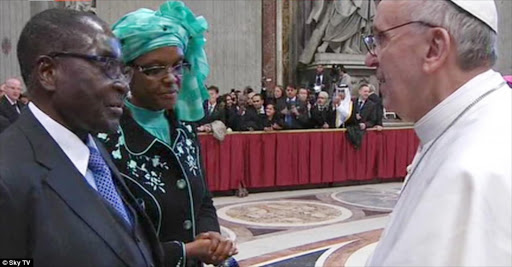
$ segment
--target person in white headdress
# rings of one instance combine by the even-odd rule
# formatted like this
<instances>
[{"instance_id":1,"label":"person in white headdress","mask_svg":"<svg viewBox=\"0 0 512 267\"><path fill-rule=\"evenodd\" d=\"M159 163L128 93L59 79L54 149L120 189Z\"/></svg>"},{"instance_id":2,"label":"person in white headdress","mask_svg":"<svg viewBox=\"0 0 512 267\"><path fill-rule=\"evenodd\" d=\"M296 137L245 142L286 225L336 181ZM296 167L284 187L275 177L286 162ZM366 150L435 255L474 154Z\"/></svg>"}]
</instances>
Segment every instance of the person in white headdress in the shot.
<instances>
[{"instance_id":1,"label":"person in white headdress","mask_svg":"<svg viewBox=\"0 0 512 267\"><path fill-rule=\"evenodd\" d=\"M498 21L495 3L491 0L445 0L435 1L423 0L407 1L383 0L378 7L372 36L364 38L369 50L365 61L368 66L375 67L385 106L397 112L401 117L414 122L414 128L420 140L420 144L397 203L375 250L367 262L367 266L512 266L512 92L501 75L491 69L497 59L496 47L498 30Z\"/></svg>"}]
</instances>

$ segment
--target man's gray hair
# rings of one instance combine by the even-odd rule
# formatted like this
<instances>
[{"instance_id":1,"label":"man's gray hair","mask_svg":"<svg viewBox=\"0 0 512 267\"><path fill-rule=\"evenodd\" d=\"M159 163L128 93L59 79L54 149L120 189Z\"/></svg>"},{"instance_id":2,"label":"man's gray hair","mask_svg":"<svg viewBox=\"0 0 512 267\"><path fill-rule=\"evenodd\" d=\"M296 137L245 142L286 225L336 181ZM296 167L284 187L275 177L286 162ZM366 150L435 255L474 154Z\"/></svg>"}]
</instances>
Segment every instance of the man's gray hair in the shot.
<instances>
[{"instance_id":1,"label":"man's gray hair","mask_svg":"<svg viewBox=\"0 0 512 267\"><path fill-rule=\"evenodd\" d=\"M481 66L494 65L497 59L497 34L487 25L460 8L449 1L435 1L429 0L417 1L410 1L409 10L411 20L426 22L446 29L450 34L454 40L457 46L457 63L462 70L469 71Z\"/></svg>"},{"instance_id":2,"label":"man's gray hair","mask_svg":"<svg viewBox=\"0 0 512 267\"><path fill-rule=\"evenodd\" d=\"M322 90L319 94L319 96L322 96L326 98L327 99L329 99L329 94L327 92L323 91Z\"/></svg>"}]
</instances>

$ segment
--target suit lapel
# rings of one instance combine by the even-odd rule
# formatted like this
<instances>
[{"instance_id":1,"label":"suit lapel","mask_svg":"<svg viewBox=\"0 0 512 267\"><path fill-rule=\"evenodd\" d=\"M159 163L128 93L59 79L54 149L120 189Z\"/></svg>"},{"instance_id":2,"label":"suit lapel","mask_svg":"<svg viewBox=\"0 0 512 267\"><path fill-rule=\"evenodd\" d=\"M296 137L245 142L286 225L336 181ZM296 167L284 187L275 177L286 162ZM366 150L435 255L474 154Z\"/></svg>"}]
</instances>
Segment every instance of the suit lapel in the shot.
<instances>
[{"instance_id":1,"label":"suit lapel","mask_svg":"<svg viewBox=\"0 0 512 267\"><path fill-rule=\"evenodd\" d=\"M82 175L69 163L62 162L59 166L50 170L46 179L47 183L76 214L79 217L102 239L107 243L114 253L118 255L127 265L131 264L130 255L126 254L129 250L121 238L119 238L119 231L114 229L119 228L119 222L114 218L112 213L108 209L100 197L87 183Z\"/></svg>"},{"instance_id":2,"label":"suit lapel","mask_svg":"<svg viewBox=\"0 0 512 267\"><path fill-rule=\"evenodd\" d=\"M127 265L131 265L131 257L127 253L129 250L127 246L119 236L120 231L112 229L119 229L119 224L111 214L101 198L85 180L81 173L76 168L54 140L46 131L29 110L20 117L18 125L32 143L36 160L48 169L47 177L44 180L55 192L75 213L79 217L102 239L106 242L113 252L119 256ZM128 231L126 234L131 235Z\"/></svg>"},{"instance_id":3,"label":"suit lapel","mask_svg":"<svg viewBox=\"0 0 512 267\"><path fill-rule=\"evenodd\" d=\"M13 122L17 119L19 115L15 108L11 105L6 96L3 96L1 100L1 103L2 109L7 113L5 114L11 123Z\"/></svg>"}]
</instances>

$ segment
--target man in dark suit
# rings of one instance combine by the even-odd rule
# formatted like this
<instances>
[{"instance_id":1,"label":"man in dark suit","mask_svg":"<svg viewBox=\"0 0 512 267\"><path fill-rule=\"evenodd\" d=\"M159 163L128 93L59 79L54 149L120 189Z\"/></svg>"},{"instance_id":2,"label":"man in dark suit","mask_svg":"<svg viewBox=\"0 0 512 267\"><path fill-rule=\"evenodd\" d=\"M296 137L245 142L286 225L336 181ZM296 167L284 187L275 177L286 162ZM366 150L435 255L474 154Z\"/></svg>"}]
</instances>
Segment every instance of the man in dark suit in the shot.
<instances>
[{"instance_id":1,"label":"man in dark suit","mask_svg":"<svg viewBox=\"0 0 512 267\"><path fill-rule=\"evenodd\" d=\"M285 129L303 129L305 124L307 125L309 118L307 104L298 100L297 93L298 93L297 88L291 84L286 87L286 107L280 111L284 119L285 125Z\"/></svg>"},{"instance_id":2,"label":"man in dark suit","mask_svg":"<svg viewBox=\"0 0 512 267\"><path fill-rule=\"evenodd\" d=\"M35 266L164 266L163 252L153 227L141 206L128 190L117 169L100 143L93 136L98 133L115 131L118 127L124 99L132 73L121 61L120 44L114 37L108 25L93 14L66 9L50 9L35 15L24 27L17 46L17 53L21 71L32 100L28 107L12 125L0 135L0 211L0 258L32 258ZM167 267L178 263L167 262Z\"/></svg>"},{"instance_id":3,"label":"man in dark suit","mask_svg":"<svg viewBox=\"0 0 512 267\"><path fill-rule=\"evenodd\" d=\"M21 94L22 88L21 81L15 78L10 78L6 80L5 85L2 85L2 90L5 94L0 99L0 115L8 119L11 124L16 120L23 109L24 105L19 99Z\"/></svg>"},{"instance_id":4,"label":"man in dark suit","mask_svg":"<svg viewBox=\"0 0 512 267\"><path fill-rule=\"evenodd\" d=\"M211 132L211 128L210 124L214 121L218 120L226 124L226 116L225 103L219 101L219 91L218 87L214 86L208 87L208 92L210 96L209 100L204 101L203 106L205 116L200 120L198 130L199 131Z\"/></svg>"},{"instance_id":5,"label":"man in dark suit","mask_svg":"<svg viewBox=\"0 0 512 267\"><path fill-rule=\"evenodd\" d=\"M331 76L325 73L323 65L317 65L315 74L310 81L310 86L313 91L317 94L321 91L325 91L326 92L331 96L332 96Z\"/></svg>"},{"instance_id":6,"label":"man in dark suit","mask_svg":"<svg viewBox=\"0 0 512 267\"><path fill-rule=\"evenodd\" d=\"M263 106L263 98L261 94L255 94L252 98L252 106L247 107L246 111L242 117L241 116L241 120L242 126L241 127L243 131L259 130L259 131L263 130L266 117L265 110Z\"/></svg>"},{"instance_id":7,"label":"man in dark suit","mask_svg":"<svg viewBox=\"0 0 512 267\"><path fill-rule=\"evenodd\" d=\"M370 93L370 89L368 84L361 84L358 91L359 97L353 100L353 111L351 116L346 123L349 125L354 125L358 124L361 130L364 130L376 126L378 122L377 113L377 104L368 99Z\"/></svg>"}]
</instances>

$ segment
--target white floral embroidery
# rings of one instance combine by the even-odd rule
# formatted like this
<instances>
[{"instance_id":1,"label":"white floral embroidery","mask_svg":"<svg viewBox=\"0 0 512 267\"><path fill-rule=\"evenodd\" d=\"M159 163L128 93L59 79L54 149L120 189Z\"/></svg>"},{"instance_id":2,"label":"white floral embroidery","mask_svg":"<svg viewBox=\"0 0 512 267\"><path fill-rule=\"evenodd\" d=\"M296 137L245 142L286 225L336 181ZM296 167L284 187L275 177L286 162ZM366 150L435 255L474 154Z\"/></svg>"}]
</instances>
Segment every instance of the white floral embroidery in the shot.
<instances>
[{"instance_id":1,"label":"white floral embroidery","mask_svg":"<svg viewBox=\"0 0 512 267\"><path fill-rule=\"evenodd\" d=\"M195 175L197 175L196 170L198 170L198 167L194 158L189 154L187 157L187 158L186 162L189 168L189 171L193 173Z\"/></svg>"},{"instance_id":2,"label":"white floral embroidery","mask_svg":"<svg viewBox=\"0 0 512 267\"><path fill-rule=\"evenodd\" d=\"M184 152L183 148L182 143L178 143L177 146L177 148L179 156L180 156L184 154Z\"/></svg>"},{"instance_id":3,"label":"white floral embroidery","mask_svg":"<svg viewBox=\"0 0 512 267\"><path fill-rule=\"evenodd\" d=\"M199 169L198 163L194 155L196 152L196 148L193 141L185 136L184 139L179 140L176 145L176 152L177 156L180 160L186 164L186 166L182 166L187 169L187 172L191 173L195 176L198 176L197 172Z\"/></svg>"},{"instance_id":4,"label":"white floral embroidery","mask_svg":"<svg viewBox=\"0 0 512 267\"><path fill-rule=\"evenodd\" d=\"M162 193L166 193L165 192L164 188L165 184L161 182L161 174L157 175L155 172L151 171L151 173L147 173L143 176L146 180L145 184L150 185L153 191L156 191L158 188Z\"/></svg>"},{"instance_id":5,"label":"white floral embroidery","mask_svg":"<svg viewBox=\"0 0 512 267\"><path fill-rule=\"evenodd\" d=\"M121 159L122 157L121 153L120 148L115 149L117 150L112 151L112 153L111 153L113 158L116 159Z\"/></svg>"},{"instance_id":6,"label":"white floral embroidery","mask_svg":"<svg viewBox=\"0 0 512 267\"><path fill-rule=\"evenodd\" d=\"M159 165L160 161L160 157L158 156L154 156L152 160L153 166L153 167L157 167Z\"/></svg>"},{"instance_id":7,"label":"white floral embroidery","mask_svg":"<svg viewBox=\"0 0 512 267\"><path fill-rule=\"evenodd\" d=\"M104 133L101 133L97 134L97 137L100 139L107 141L108 139L108 134Z\"/></svg>"},{"instance_id":8,"label":"white floral embroidery","mask_svg":"<svg viewBox=\"0 0 512 267\"><path fill-rule=\"evenodd\" d=\"M139 156L135 156L134 159L130 159L128 163L128 168L131 173L131 175L136 177L140 177L138 173L141 172L145 180L143 184L149 185L154 192L158 190L164 193L166 192L164 188L165 186L161 179L161 173L158 174L154 171L150 171L146 168L146 163L151 163L147 165L148 166L159 167L157 166L167 167L165 163L160 162L159 157L150 158L146 156L143 155ZM136 163L139 162L140 166Z\"/></svg>"},{"instance_id":9,"label":"white floral embroidery","mask_svg":"<svg viewBox=\"0 0 512 267\"><path fill-rule=\"evenodd\" d=\"M136 169L137 168L137 164L136 161L132 160L130 160L128 164L128 167L132 169Z\"/></svg>"}]
</instances>

